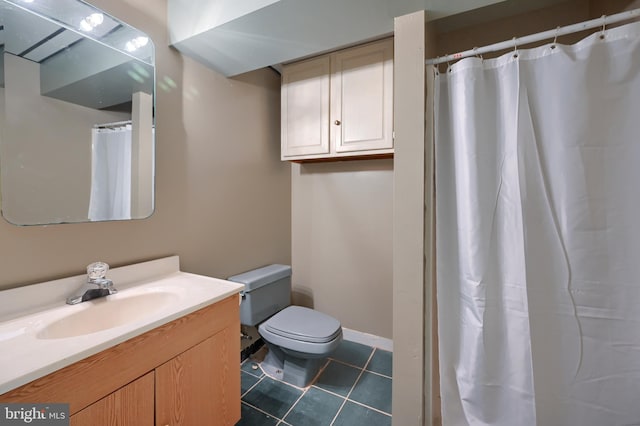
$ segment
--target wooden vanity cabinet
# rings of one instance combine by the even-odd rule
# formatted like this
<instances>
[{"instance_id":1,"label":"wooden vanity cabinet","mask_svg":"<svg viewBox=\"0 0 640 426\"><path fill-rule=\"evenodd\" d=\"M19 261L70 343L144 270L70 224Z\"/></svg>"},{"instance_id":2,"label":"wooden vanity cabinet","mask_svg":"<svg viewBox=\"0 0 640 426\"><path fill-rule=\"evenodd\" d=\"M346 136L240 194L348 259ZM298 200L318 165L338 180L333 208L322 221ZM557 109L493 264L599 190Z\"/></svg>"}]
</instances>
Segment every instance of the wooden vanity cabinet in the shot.
<instances>
[{"instance_id":1,"label":"wooden vanity cabinet","mask_svg":"<svg viewBox=\"0 0 640 426\"><path fill-rule=\"evenodd\" d=\"M156 379L155 399L156 403L156 426L199 425L234 425L240 418L239 409L240 383L236 379L239 375L239 351L237 346L239 332L234 334L229 330L222 331L155 369Z\"/></svg>"},{"instance_id":2,"label":"wooden vanity cabinet","mask_svg":"<svg viewBox=\"0 0 640 426\"><path fill-rule=\"evenodd\" d=\"M136 426L154 426L154 373L151 372L87 407L70 417L70 426L101 426L114 425L123 426L127 425Z\"/></svg>"},{"instance_id":3,"label":"wooden vanity cabinet","mask_svg":"<svg viewBox=\"0 0 640 426\"><path fill-rule=\"evenodd\" d=\"M31 382L0 396L0 402L64 402L70 404L71 426L105 426L109 425L128 426L186 426L201 425L222 426L233 425L240 420L240 331L238 295L234 294L221 301L142 334Z\"/></svg>"}]
</instances>

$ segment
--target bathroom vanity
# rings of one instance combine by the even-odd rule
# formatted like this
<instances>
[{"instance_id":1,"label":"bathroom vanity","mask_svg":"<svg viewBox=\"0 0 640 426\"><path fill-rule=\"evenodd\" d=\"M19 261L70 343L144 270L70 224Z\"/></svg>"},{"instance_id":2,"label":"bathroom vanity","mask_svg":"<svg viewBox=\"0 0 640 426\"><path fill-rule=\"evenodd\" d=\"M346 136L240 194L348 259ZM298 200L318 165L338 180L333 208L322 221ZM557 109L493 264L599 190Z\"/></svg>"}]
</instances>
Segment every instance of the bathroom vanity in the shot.
<instances>
[{"instance_id":1,"label":"bathroom vanity","mask_svg":"<svg viewBox=\"0 0 640 426\"><path fill-rule=\"evenodd\" d=\"M234 425L240 418L239 301L237 293L244 287L236 283L180 272L177 256L112 270L110 277L119 291L105 300L84 302L74 306L64 305L64 298L59 300L60 305L43 309L31 308L32 313L0 322L0 402L53 403L69 403L71 425L131 424L140 425ZM73 292L82 281L82 276L48 283L48 288L61 292L60 286ZM3 300L14 301L35 290L28 287L4 291ZM113 326L106 328L101 322L104 317L111 317ZM146 298L152 300L155 310L141 302ZM132 311L127 306L133 303L141 307ZM131 314L131 321L126 320L129 312L140 312L144 314Z\"/></svg>"}]
</instances>

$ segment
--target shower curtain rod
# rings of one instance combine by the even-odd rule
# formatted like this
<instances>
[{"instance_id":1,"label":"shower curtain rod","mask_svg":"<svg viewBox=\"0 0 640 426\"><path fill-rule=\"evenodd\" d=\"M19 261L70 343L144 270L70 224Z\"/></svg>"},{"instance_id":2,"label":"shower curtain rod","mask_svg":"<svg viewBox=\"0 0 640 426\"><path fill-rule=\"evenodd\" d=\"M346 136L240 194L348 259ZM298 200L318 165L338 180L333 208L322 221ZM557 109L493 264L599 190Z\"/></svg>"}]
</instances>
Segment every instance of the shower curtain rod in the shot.
<instances>
[{"instance_id":1,"label":"shower curtain rod","mask_svg":"<svg viewBox=\"0 0 640 426\"><path fill-rule=\"evenodd\" d=\"M124 120L126 121L110 122L112 123L97 124L93 126L94 129L109 128L111 128L123 126L128 124L132 124L132 120Z\"/></svg>"},{"instance_id":2,"label":"shower curtain rod","mask_svg":"<svg viewBox=\"0 0 640 426\"><path fill-rule=\"evenodd\" d=\"M515 37L510 40L453 54L426 60L425 65L434 65L457 60L468 57L512 48L560 36L594 28L601 27L605 29L607 25L640 17L640 9L623 12L609 16L605 16L580 23L554 29L518 38Z\"/></svg>"}]
</instances>

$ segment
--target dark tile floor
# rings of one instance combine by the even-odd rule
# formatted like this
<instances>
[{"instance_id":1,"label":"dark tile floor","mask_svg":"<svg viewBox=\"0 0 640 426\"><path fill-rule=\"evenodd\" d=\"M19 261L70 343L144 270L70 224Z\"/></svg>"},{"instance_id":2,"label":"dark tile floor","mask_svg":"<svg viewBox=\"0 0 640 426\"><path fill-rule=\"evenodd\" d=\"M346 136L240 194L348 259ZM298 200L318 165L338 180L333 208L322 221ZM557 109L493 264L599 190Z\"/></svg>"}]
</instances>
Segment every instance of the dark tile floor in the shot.
<instances>
[{"instance_id":1,"label":"dark tile floor","mask_svg":"<svg viewBox=\"0 0 640 426\"><path fill-rule=\"evenodd\" d=\"M328 426L332 425L359 426L391 426L391 379L392 353L387 351L348 341L343 341L340 347L329 359L315 382L304 390L268 377L249 359L242 364L241 375L242 409L242 419L235 426L261 426L265 425L282 426Z\"/></svg>"}]
</instances>

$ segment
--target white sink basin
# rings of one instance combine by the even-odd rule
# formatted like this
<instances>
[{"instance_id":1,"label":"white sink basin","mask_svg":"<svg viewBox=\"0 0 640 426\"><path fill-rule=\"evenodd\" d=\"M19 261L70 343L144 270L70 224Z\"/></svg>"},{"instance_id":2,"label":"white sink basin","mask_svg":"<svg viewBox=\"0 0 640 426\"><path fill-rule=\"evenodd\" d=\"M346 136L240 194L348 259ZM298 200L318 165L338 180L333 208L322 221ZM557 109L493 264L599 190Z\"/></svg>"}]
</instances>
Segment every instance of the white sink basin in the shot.
<instances>
[{"instance_id":1,"label":"white sink basin","mask_svg":"<svg viewBox=\"0 0 640 426\"><path fill-rule=\"evenodd\" d=\"M0 291L0 395L38 378L55 371L212 304L236 294L245 287L241 284L179 271L179 257L174 256L111 269L109 275L118 290L116 294L73 305L65 305L65 299L76 293L87 280L84 274L52 281Z\"/></svg>"},{"instance_id":2,"label":"white sink basin","mask_svg":"<svg viewBox=\"0 0 640 426\"><path fill-rule=\"evenodd\" d=\"M117 295L102 298L83 303L82 310L61 318L47 325L36 334L37 339L58 339L85 335L136 322L152 315L168 306L177 296L174 293L158 291L117 298Z\"/></svg>"}]
</instances>

